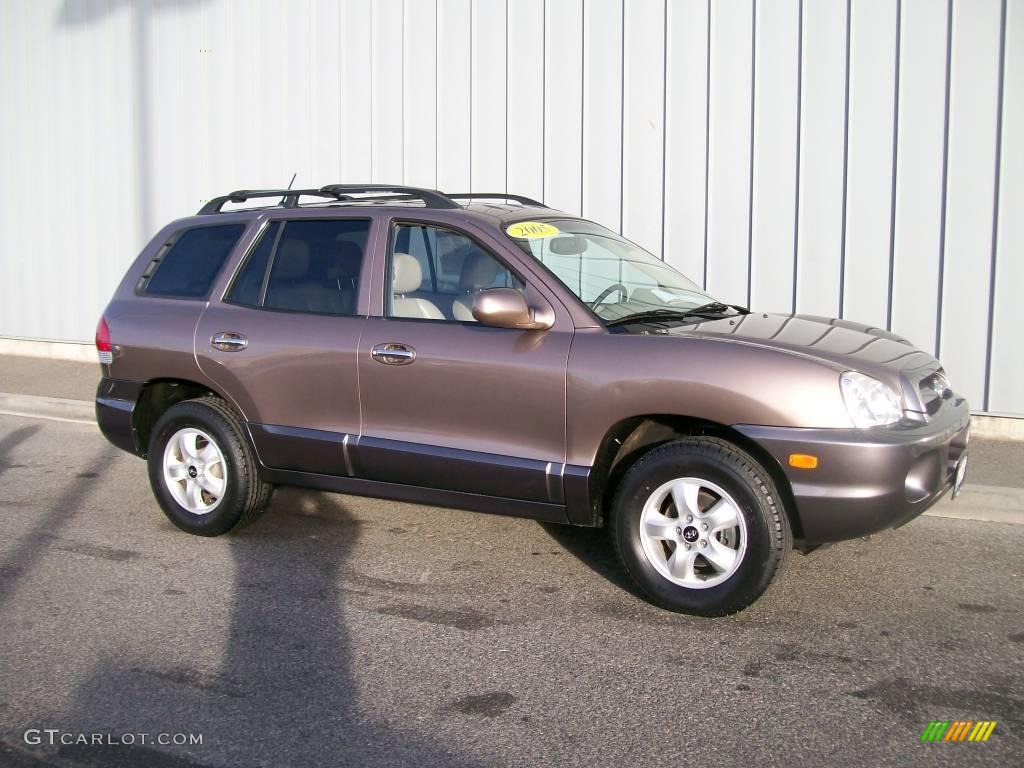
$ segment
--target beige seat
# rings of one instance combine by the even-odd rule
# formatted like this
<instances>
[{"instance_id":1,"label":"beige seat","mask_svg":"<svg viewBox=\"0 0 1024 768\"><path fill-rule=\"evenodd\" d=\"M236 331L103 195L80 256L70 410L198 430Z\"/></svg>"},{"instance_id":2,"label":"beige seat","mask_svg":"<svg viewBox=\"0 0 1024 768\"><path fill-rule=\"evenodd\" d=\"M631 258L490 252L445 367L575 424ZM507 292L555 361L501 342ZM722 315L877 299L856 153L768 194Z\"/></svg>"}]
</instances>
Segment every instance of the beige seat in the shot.
<instances>
[{"instance_id":1,"label":"beige seat","mask_svg":"<svg viewBox=\"0 0 1024 768\"><path fill-rule=\"evenodd\" d=\"M473 295L480 290L493 285L499 271L499 265L495 259L482 251L476 251L467 255L463 263L459 284L459 289L463 294L454 300L452 306L453 318L458 321L469 322L476 322L472 312Z\"/></svg>"},{"instance_id":2,"label":"beige seat","mask_svg":"<svg viewBox=\"0 0 1024 768\"><path fill-rule=\"evenodd\" d=\"M418 290L422 283L422 269L418 261L411 255L399 252L393 254L392 265L392 317L444 320L444 316L438 307L428 300L404 295Z\"/></svg>"},{"instance_id":3,"label":"beige seat","mask_svg":"<svg viewBox=\"0 0 1024 768\"><path fill-rule=\"evenodd\" d=\"M282 242L275 263L273 279L270 283L265 303L267 307L307 311L311 310L307 277L310 266L310 247L304 240L289 239Z\"/></svg>"},{"instance_id":4,"label":"beige seat","mask_svg":"<svg viewBox=\"0 0 1024 768\"><path fill-rule=\"evenodd\" d=\"M327 270L327 276L332 288L337 289L337 297L343 312L347 314L354 314L356 308L359 278L359 274L362 264L362 250L358 244L343 240L337 240L338 249L332 262Z\"/></svg>"}]
</instances>

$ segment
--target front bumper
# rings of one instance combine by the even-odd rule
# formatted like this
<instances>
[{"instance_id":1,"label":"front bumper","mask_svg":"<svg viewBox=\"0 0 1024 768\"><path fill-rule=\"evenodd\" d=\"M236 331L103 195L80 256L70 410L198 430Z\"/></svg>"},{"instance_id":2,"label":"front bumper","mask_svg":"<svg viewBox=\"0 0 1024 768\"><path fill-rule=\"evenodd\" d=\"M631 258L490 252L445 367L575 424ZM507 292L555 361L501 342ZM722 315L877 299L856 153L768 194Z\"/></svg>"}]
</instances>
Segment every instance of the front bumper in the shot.
<instances>
[{"instance_id":1,"label":"front bumper","mask_svg":"<svg viewBox=\"0 0 1024 768\"><path fill-rule=\"evenodd\" d=\"M945 401L927 423L905 423L869 429L808 429L739 425L736 429L763 447L776 459L790 482L803 545L813 545L845 540L904 525L934 504L955 484L958 465L966 456L969 433L969 407L966 400L955 396ZM789 455L794 453L815 455L818 459L817 469L799 469L789 466Z\"/></svg>"}]
</instances>

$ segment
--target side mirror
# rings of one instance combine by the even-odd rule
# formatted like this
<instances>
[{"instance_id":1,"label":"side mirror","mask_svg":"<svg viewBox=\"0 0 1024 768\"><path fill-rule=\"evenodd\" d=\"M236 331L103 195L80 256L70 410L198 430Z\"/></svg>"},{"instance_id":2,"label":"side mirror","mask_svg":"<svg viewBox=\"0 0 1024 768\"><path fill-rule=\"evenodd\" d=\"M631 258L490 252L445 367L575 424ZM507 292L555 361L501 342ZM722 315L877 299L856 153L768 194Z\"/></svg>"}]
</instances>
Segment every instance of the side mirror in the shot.
<instances>
[{"instance_id":1,"label":"side mirror","mask_svg":"<svg viewBox=\"0 0 1024 768\"><path fill-rule=\"evenodd\" d=\"M472 312L475 319L483 325L526 330L546 330L553 326L553 317L550 312L538 312L530 308L522 292L509 288L493 288L480 291L473 295Z\"/></svg>"}]
</instances>

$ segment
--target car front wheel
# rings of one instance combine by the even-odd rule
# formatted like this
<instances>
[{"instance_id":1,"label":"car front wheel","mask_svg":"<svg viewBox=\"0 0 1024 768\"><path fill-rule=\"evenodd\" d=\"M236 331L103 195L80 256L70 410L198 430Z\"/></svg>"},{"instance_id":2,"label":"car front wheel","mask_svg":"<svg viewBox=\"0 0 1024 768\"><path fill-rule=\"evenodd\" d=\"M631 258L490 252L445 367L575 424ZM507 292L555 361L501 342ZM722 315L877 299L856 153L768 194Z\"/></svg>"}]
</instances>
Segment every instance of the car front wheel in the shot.
<instances>
[{"instance_id":1,"label":"car front wheel","mask_svg":"<svg viewBox=\"0 0 1024 768\"><path fill-rule=\"evenodd\" d=\"M706 616L725 616L747 607L763 593L781 567L791 546L791 531L779 495L770 477L752 457L727 441L708 437L687 437L658 446L644 455L626 472L612 502L611 527L620 560L638 587L652 602L670 610Z\"/></svg>"}]
</instances>

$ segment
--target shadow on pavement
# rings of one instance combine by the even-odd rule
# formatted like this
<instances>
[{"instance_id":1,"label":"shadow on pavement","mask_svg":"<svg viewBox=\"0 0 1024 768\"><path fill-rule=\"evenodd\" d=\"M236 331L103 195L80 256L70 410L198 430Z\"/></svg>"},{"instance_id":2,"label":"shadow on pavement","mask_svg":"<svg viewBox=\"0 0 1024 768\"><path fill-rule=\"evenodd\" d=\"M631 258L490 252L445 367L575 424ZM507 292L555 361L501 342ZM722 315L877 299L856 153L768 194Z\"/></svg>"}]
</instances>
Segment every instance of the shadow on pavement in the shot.
<instances>
[{"instance_id":1,"label":"shadow on pavement","mask_svg":"<svg viewBox=\"0 0 1024 768\"><path fill-rule=\"evenodd\" d=\"M130 657L145 653L146 669L118 660L118 648L110 648L64 712L53 717L50 727L89 732L202 732L203 746L63 746L57 756L76 765L113 767L146 765L161 768L215 765L264 766L377 766L394 765L467 766L473 764L411 729L403 733L361 717L358 705L361 690L352 667L352 654L345 613L345 592L358 591L343 582L346 562L361 532L339 496L287 489L276 494L266 515L251 527L228 538L235 574L220 585L191 581L176 608L167 609L168 620L159 643L195 646L195 662L161 658L159 651L132 647ZM212 590L232 594L229 626L219 668L202 659L203 637L223 637L220 628L189 625L188 604L200 605ZM373 680L362 683L362 695L372 695ZM380 646L375 652L386 659L390 649ZM193 552L210 542L196 538Z\"/></svg>"},{"instance_id":2,"label":"shadow on pavement","mask_svg":"<svg viewBox=\"0 0 1024 768\"><path fill-rule=\"evenodd\" d=\"M0 476L7 469L14 466L8 459L8 455L17 447L33 436L41 427L37 424L25 426L7 434L0 439Z\"/></svg>"},{"instance_id":3,"label":"shadow on pavement","mask_svg":"<svg viewBox=\"0 0 1024 768\"><path fill-rule=\"evenodd\" d=\"M66 489L45 514L41 516L28 534L24 535L0 563L0 608L7 600L20 578L30 576L29 571L56 539L56 535L80 510L83 502L114 461L116 452L112 449L103 451L89 466L87 470L77 475L68 485ZM0 462L5 454L13 445L26 439L38 430L39 426L31 426L11 433L0 442ZM0 472L5 466L0 464Z\"/></svg>"},{"instance_id":4,"label":"shadow on pavement","mask_svg":"<svg viewBox=\"0 0 1024 768\"><path fill-rule=\"evenodd\" d=\"M539 523L542 529L564 549L597 574L635 597L641 597L619 560L607 528L587 528L547 523Z\"/></svg>"}]
</instances>

